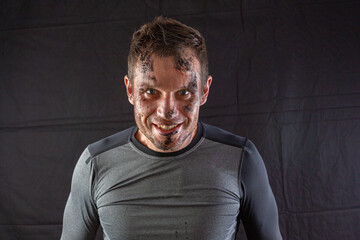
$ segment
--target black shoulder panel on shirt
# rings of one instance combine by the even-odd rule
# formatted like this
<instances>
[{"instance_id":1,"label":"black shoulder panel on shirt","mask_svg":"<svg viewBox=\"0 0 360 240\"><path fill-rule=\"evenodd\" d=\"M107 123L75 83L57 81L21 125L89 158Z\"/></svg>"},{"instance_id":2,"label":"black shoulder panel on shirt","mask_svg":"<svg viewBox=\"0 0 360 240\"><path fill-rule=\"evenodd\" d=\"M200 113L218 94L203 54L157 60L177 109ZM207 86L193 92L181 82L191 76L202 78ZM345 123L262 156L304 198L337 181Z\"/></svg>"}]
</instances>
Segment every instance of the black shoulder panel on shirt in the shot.
<instances>
[{"instance_id":1,"label":"black shoulder panel on shirt","mask_svg":"<svg viewBox=\"0 0 360 240\"><path fill-rule=\"evenodd\" d=\"M127 143L128 143L129 139L131 133L134 128L134 126L127 129L100 140L96 142L89 145L88 148L91 155L91 157L93 157L113 148L123 145Z\"/></svg>"},{"instance_id":2,"label":"black shoulder panel on shirt","mask_svg":"<svg viewBox=\"0 0 360 240\"><path fill-rule=\"evenodd\" d=\"M204 137L207 139L225 144L237 147L239 147L243 148L246 144L247 138L233 134L217 127L202 123L204 130Z\"/></svg>"}]
</instances>

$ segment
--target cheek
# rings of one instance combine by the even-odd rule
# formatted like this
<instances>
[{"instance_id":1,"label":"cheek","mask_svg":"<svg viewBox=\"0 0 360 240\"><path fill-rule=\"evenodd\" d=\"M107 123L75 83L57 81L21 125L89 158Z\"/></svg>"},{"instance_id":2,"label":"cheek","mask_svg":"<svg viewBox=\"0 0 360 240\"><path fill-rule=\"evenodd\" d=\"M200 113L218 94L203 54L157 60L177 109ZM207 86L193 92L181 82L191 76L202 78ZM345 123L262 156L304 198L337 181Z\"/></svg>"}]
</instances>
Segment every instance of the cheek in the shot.
<instances>
[{"instance_id":1,"label":"cheek","mask_svg":"<svg viewBox=\"0 0 360 240\"><path fill-rule=\"evenodd\" d=\"M185 112L190 113L194 112L194 108L196 107L196 101L195 96L192 96L191 98L186 101L185 105L182 106L184 107L182 107Z\"/></svg>"},{"instance_id":2,"label":"cheek","mask_svg":"<svg viewBox=\"0 0 360 240\"><path fill-rule=\"evenodd\" d=\"M183 106L183 110L186 112L192 112L193 111L193 107L192 104L188 103L190 104L187 104Z\"/></svg>"},{"instance_id":3,"label":"cheek","mask_svg":"<svg viewBox=\"0 0 360 240\"><path fill-rule=\"evenodd\" d=\"M138 115L143 117L149 115L153 110L154 103L148 100L142 99L139 97L137 97L135 103Z\"/></svg>"}]
</instances>

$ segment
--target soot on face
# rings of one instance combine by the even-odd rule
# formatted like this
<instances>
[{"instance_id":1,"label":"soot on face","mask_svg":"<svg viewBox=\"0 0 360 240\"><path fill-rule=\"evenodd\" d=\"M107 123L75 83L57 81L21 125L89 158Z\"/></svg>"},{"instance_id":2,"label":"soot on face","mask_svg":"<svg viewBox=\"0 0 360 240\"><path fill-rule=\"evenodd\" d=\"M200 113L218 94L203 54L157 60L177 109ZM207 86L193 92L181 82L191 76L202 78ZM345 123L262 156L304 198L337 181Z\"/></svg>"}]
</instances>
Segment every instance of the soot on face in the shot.
<instances>
[{"instance_id":1,"label":"soot on face","mask_svg":"<svg viewBox=\"0 0 360 240\"><path fill-rule=\"evenodd\" d=\"M197 116L197 111L199 103L199 87L198 82L199 78L198 63L195 56L191 53L185 52L183 54L175 55L171 58L164 56L160 57L146 53L140 56L137 67L138 71L142 75L138 75L138 80L137 91L134 92L136 113L136 120L144 142L142 143L154 150L171 151L181 150L181 146L186 146L191 142L193 133L196 128ZM176 105L177 108L167 109L165 116L157 116L156 109L153 103L156 99L143 93L149 88L155 88L161 83L165 81L167 76L175 76L176 95L181 90L187 90L190 94L187 96L180 92L182 97L175 100L179 100ZM157 132L152 123L161 117L171 119L177 111L184 121L183 127L168 134L163 135L161 132ZM172 71L174 70L180 71L180 74ZM169 74L163 77L163 73ZM160 78L155 80L155 76ZM164 90L160 87L159 91ZM167 61L172 61L171 64ZM173 79L169 77L170 81Z\"/></svg>"},{"instance_id":2,"label":"soot on face","mask_svg":"<svg viewBox=\"0 0 360 240\"><path fill-rule=\"evenodd\" d=\"M175 112L174 108L172 109L170 109L166 114L166 118L171 119Z\"/></svg>"},{"instance_id":3,"label":"soot on face","mask_svg":"<svg viewBox=\"0 0 360 240\"><path fill-rule=\"evenodd\" d=\"M179 56L181 57L177 57L175 66L177 70L182 71L192 71L193 59L192 57L188 57L188 58L183 57Z\"/></svg>"},{"instance_id":4,"label":"soot on face","mask_svg":"<svg viewBox=\"0 0 360 240\"><path fill-rule=\"evenodd\" d=\"M156 142L154 143L156 147L162 150L167 151L165 150L169 150L172 148L170 147L173 141L172 136L173 135L179 132L178 131L178 130L175 131L167 135L166 134L166 138L164 142L160 142L156 143Z\"/></svg>"},{"instance_id":5,"label":"soot on face","mask_svg":"<svg viewBox=\"0 0 360 240\"><path fill-rule=\"evenodd\" d=\"M171 137L169 134L166 138L166 140L164 144L165 146L170 144L172 141Z\"/></svg>"},{"instance_id":6,"label":"soot on face","mask_svg":"<svg viewBox=\"0 0 360 240\"><path fill-rule=\"evenodd\" d=\"M187 86L188 89L194 93L198 92L197 91L197 77L195 72L193 70L191 73L190 80Z\"/></svg>"},{"instance_id":7,"label":"soot on face","mask_svg":"<svg viewBox=\"0 0 360 240\"><path fill-rule=\"evenodd\" d=\"M187 86L187 90L188 89L192 92L191 96L187 101L187 103L184 107L183 105L183 110L188 112L192 112L193 111L193 107L195 98L197 91L197 77L195 72L193 71L191 71L190 81L189 82Z\"/></svg>"},{"instance_id":8,"label":"soot on face","mask_svg":"<svg viewBox=\"0 0 360 240\"><path fill-rule=\"evenodd\" d=\"M144 54L140 55L140 59L142 67L141 69L141 73L145 73L144 74L148 72L149 70L151 71L155 70L153 68L153 60L150 59L150 53L149 55L146 51Z\"/></svg>"}]
</instances>

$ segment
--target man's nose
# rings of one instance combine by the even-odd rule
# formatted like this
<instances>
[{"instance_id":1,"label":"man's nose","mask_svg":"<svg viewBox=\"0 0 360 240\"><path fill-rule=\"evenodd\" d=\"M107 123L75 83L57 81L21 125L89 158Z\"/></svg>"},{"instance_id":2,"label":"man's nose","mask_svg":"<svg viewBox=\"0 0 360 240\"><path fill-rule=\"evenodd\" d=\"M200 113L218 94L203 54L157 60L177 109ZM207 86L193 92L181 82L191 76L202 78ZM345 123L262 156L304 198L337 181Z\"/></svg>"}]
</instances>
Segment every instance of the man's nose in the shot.
<instances>
[{"instance_id":1,"label":"man's nose","mask_svg":"<svg viewBox=\"0 0 360 240\"><path fill-rule=\"evenodd\" d=\"M177 116L178 112L176 106L176 102L174 98L175 97L170 94L166 94L168 95L163 96L160 103L158 108L157 111L160 116L165 119L170 120L176 116Z\"/></svg>"}]
</instances>

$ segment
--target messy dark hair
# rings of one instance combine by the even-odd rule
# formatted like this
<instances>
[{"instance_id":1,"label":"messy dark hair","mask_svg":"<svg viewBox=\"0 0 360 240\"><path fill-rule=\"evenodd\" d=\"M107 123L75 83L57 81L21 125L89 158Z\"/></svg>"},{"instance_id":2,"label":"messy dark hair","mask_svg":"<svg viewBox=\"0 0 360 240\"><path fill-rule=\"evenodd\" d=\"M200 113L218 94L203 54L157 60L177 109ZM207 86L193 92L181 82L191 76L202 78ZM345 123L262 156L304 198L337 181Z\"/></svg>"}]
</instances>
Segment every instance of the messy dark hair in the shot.
<instances>
[{"instance_id":1,"label":"messy dark hair","mask_svg":"<svg viewBox=\"0 0 360 240\"><path fill-rule=\"evenodd\" d=\"M201 79L202 85L204 85L208 76L208 62L205 41L199 31L173 19L160 16L155 18L152 22L147 23L141 26L140 29L135 32L132 37L128 59L128 75L132 83L134 75L134 68L140 59L144 63L149 61L151 55L155 54L161 57L165 57L172 56L176 59L181 59L184 53L187 49L191 49L200 63L201 69Z\"/></svg>"}]
</instances>

